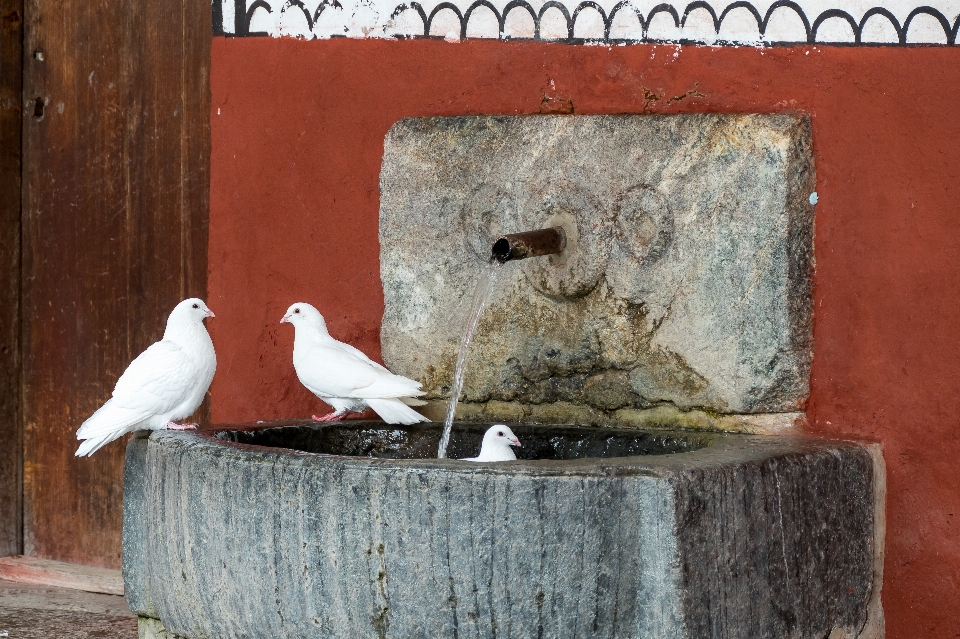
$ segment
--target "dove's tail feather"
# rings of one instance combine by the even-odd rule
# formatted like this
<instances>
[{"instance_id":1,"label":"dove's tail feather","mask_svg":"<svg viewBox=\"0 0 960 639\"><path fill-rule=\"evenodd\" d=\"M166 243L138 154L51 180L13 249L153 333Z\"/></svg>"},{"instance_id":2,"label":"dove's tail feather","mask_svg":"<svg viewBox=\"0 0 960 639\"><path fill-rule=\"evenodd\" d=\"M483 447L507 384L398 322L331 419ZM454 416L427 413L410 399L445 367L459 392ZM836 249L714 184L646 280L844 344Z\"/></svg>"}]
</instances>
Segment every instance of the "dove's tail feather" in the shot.
<instances>
[{"instance_id":1,"label":"dove's tail feather","mask_svg":"<svg viewBox=\"0 0 960 639\"><path fill-rule=\"evenodd\" d=\"M145 415L139 411L117 406L110 400L83 423L77 432L77 438L84 441L76 452L76 456L90 455L104 445L135 429L137 424L145 419Z\"/></svg>"},{"instance_id":2,"label":"dove's tail feather","mask_svg":"<svg viewBox=\"0 0 960 639\"><path fill-rule=\"evenodd\" d=\"M375 383L358 390L349 396L366 400L371 396L375 399L417 397L426 394L420 389L421 384L414 380L402 376L390 374L381 376Z\"/></svg>"},{"instance_id":3,"label":"dove's tail feather","mask_svg":"<svg viewBox=\"0 0 960 639\"><path fill-rule=\"evenodd\" d=\"M408 406L422 406L427 404L427 402L423 400L417 399L413 397L399 397L398 399L402 402Z\"/></svg>"},{"instance_id":4,"label":"dove's tail feather","mask_svg":"<svg viewBox=\"0 0 960 639\"><path fill-rule=\"evenodd\" d=\"M123 433L111 433L101 436L83 440L75 454L75 456L89 456L108 443L120 437Z\"/></svg>"},{"instance_id":5,"label":"dove's tail feather","mask_svg":"<svg viewBox=\"0 0 960 639\"><path fill-rule=\"evenodd\" d=\"M386 399L369 399L365 400L370 407L387 423L397 423L407 425L416 423L429 421L428 419L410 408L404 403L397 399L388 398Z\"/></svg>"}]
</instances>

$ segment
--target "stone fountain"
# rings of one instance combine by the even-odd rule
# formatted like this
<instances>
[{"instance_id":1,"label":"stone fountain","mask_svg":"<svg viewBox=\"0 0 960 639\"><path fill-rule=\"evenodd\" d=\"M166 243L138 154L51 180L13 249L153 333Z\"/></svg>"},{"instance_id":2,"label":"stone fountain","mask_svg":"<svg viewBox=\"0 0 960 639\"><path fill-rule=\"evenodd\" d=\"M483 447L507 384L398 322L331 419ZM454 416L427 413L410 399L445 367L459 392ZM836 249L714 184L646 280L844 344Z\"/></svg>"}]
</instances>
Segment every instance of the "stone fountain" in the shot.
<instances>
[{"instance_id":1,"label":"stone fountain","mask_svg":"<svg viewBox=\"0 0 960 639\"><path fill-rule=\"evenodd\" d=\"M124 570L127 600L141 618L141 636L192 639L338 637L688 638L719 637L882 638L883 462L877 446L801 436L811 357L811 278L814 179L809 119L788 115L574 116L426 118L399 121L387 136L381 178L381 274L384 286L383 355L391 370L421 380L431 402L427 415L443 417L465 304L497 237L530 229L562 228L563 251L507 266L475 336L448 459L436 459L439 424L395 427L376 422L320 425L302 421L220 426L198 432L161 432L131 440L127 455L124 513ZM525 445L515 463L473 464L455 459L475 454L486 425L506 420Z\"/></svg>"}]
</instances>

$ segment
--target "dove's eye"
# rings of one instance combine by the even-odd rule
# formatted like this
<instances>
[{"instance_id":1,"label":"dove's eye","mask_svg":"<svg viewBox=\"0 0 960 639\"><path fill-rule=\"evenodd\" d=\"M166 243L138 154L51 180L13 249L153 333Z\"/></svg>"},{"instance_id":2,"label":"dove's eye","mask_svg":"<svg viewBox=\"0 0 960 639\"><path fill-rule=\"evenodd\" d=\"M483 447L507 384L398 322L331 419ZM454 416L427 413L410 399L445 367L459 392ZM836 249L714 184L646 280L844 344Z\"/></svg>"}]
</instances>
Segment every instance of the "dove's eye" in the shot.
<instances>
[{"instance_id":1,"label":"dove's eye","mask_svg":"<svg viewBox=\"0 0 960 639\"><path fill-rule=\"evenodd\" d=\"M300 313L300 309L298 308L294 310L295 315Z\"/></svg>"},{"instance_id":2,"label":"dove's eye","mask_svg":"<svg viewBox=\"0 0 960 639\"><path fill-rule=\"evenodd\" d=\"M192 308L197 309L199 308L198 304L194 303L192 306Z\"/></svg>"},{"instance_id":3,"label":"dove's eye","mask_svg":"<svg viewBox=\"0 0 960 639\"><path fill-rule=\"evenodd\" d=\"M498 431L498 436L502 437L504 436L504 432L502 431Z\"/></svg>"}]
</instances>

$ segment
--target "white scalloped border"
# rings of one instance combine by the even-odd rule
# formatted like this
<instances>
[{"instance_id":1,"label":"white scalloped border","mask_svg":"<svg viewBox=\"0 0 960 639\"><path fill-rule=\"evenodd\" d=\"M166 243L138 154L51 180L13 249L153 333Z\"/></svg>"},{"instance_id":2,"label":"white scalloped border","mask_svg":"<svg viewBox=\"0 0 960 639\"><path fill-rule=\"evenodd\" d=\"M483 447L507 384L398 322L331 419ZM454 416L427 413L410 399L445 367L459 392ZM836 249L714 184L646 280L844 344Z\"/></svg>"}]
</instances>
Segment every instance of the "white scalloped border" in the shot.
<instances>
[{"instance_id":1,"label":"white scalloped border","mask_svg":"<svg viewBox=\"0 0 960 639\"><path fill-rule=\"evenodd\" d=\"M433 37L454 41L465 39L525 39L579 43L684 42L711 44L757 45L803 43L862 45L956 44L960 19L960 0L886 0L778 0L662 2L651 0L410 0L401 3L396 0L213 0L214 33L239 36L258 35L285 36L310 39L338 37L411 38Z\"/></svg>"}]
</instances>

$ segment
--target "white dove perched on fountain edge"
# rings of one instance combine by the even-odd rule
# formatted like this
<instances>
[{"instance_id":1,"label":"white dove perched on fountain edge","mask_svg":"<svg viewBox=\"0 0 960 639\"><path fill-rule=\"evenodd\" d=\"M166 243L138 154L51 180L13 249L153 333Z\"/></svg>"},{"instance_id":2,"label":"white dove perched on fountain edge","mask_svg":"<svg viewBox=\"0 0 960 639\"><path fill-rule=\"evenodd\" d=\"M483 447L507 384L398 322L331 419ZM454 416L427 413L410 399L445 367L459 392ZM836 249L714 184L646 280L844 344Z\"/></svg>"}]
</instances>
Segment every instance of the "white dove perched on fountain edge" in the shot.
<instances>
[{"instance_id":1,"label":"white dove perched on fountain edge","mask_svg":"<svg viewBox=\"0 0 960 639\"><path fill-rule=\"evenodd\" d=\"M212 381L216 368L216 357L212 341L202 320L215 316L201 299L192 298L180 302L169 315L163 338L149 347L132 362L118 380L111 398L105 404L83 423L77 432L77 439L84 440L76 452L77 456L90 455L101 447L125 434L136 430L189 429L197 425L178 425L176 421L191 415L200 405Z\"/></svg>"},{"instance_id":2,"label":"white dove perched on fountain edge","mask_svg":"<svg viewBox=\"0 0 960 639\"><path fill-rule=\"evenodd\" d=\"M299 380L309 391L334 408L334 412L323 417L312 417L317 421L333 421L350 412L361 412L369 406L387 423L412 424L429 420L410 408L426 403L415 398L424 394L420 382L394 374L351 345L338 341L329 335L324 318L311 304L299 302L289 307L280 323L291 323L295 330L293 364Z\"/></svg>"},{"instance_id":3,"label":"white dove perched on fountain edge","mask_svg":"<svg viewBox=\"0 0 960 639\"><path fill-rule=\"evenodd\" d=\"M496 462L517 460L516 455L511 446L521 447L521 443L509 427L503 424L494 424L484 434L479 455L471 458L463 458L462 461L481 462Z\"/></svg>"}]
</instances>

